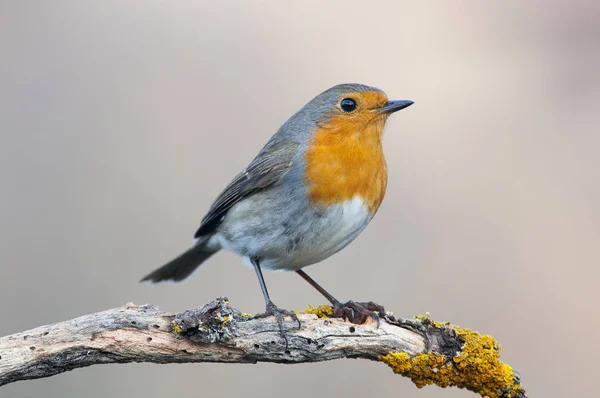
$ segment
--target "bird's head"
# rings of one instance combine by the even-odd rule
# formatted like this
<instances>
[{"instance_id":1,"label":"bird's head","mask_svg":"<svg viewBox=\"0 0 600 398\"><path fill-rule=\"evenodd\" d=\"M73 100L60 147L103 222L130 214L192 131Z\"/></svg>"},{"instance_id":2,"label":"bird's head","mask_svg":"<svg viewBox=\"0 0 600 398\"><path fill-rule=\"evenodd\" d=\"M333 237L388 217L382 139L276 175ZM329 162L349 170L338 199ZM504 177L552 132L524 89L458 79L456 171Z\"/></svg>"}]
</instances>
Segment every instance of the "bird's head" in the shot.
<instances>
[{"instance_id":1,"label":"bird's head","mask_svg":"<svg viewBox=\"0 0 600 398\"><path fill-rule=\"evenodd\" d=\"M378 88L357 84L340 84L329 89L320 94L306 105L305 109L313 115L318 128L323 129L334 130L341 134L359 134L373 129L380 137L387 118L393 113L412 105L413 101L400 100L390 101L385 93Z\"/></svg>"}]
</instances>

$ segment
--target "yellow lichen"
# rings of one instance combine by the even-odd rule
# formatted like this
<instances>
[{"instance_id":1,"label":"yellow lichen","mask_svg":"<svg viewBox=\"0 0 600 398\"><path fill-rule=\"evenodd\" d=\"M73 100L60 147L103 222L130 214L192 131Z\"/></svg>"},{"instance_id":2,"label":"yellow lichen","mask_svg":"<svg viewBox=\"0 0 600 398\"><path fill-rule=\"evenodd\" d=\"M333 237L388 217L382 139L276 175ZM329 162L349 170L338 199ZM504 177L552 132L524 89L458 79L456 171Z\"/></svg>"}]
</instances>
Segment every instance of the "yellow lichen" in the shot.
<instances>
[{"instance_id":1,"label":"yellow lichen","mask_svg":"<svg viewBox=\"0 0 600 398\"><path fill-rule=\"evenodd\" d=\"M412 368L411 358L410 355L404 352L393 352L379 358L381 360L393 369L394 373L401 374L405 376L409 376L409 372Z\"/></svg>"},{"instance_id":2,"label":"yellow lichen","mask_svg":"<svg viewBox=\"0 0 600 398\"><path fill-rule=\"evenodd\" d=\"M439 329L445 328L446 327L451 326L450 323L446 322L439 322L432 319L428 311L427 313L426 311L425 315L416 315L415 318L416 319L428 324L430 324Z\"/></svg>"},{"instance_id":3,"label":"yellow lichen","mask_svg":"<svg viewBox=\"0 0 600 398\"><path fill-rule=\"evenodd\" d=\"M182 330L180 326L174 321L172 323L173 330L176 334L180 334Z\"/></svg>"},{"instance_id":4,"label":"yellow lichen","mask_svg":"<svg viewBox=\"0 0 600 398\"><path fill-rule=\"evenodd\" d=\"M220 326L222 327L225 326L229 319L229 317L230 316L226 315L222 317L223 321L222 321Z\"/></svg>"},{"instance_id":5,"label":"yellow lichen","mask_svg":"<svg viewBox=\"0 0 600 398\"><path fill-rule=\"evenodd\" d=\"M313 314L320 318L328 318L332 316L333 314L333 309L331 306L325 305L320 305L316 307L309 305L308 308L303 311L297 312L295 313L312 314Z\"/></svg>"},{"instance_id":6,"label":"yellow lichen","mask_svg":"<svg viewBox=\"0 0 600 398\"><path fill-rule=\"evenodd\" d=\"M448 324L433 321L428 317L417 317L422 320L427 319L428 324L436 328L452 328L463 344L460 351L452 358L447 358L441 354L432 352L411 357L405 352L393 352L379 358L391 367L394 372L410 378L419 389L426 385L433 384L443 387L454 386L471 390L491 398L512 398L523 388L515 382L515 374L510 366L500 361L500 346L491 336L456 327Z\"/></svg>"}]
</instances>

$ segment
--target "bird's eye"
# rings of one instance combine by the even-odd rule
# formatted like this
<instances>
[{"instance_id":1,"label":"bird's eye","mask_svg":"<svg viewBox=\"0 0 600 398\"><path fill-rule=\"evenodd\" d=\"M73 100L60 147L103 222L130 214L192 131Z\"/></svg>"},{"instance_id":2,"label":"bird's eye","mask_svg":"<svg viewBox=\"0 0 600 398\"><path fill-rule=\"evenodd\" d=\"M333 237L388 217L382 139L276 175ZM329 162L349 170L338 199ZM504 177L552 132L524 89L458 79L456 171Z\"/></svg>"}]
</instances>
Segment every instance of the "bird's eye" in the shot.
<instances>
[{"instance_id":1,"label":"bird's eye","mask_svg":"<svg viewBox=\"0 0 600 398\"><path fill-rule=\"evenodd\" d=\"M356 102L353 99L349 98L345 98L340 102L340 106L344 112L351 112L355 110L357 106Z\"/></svg>"}]
</instances>

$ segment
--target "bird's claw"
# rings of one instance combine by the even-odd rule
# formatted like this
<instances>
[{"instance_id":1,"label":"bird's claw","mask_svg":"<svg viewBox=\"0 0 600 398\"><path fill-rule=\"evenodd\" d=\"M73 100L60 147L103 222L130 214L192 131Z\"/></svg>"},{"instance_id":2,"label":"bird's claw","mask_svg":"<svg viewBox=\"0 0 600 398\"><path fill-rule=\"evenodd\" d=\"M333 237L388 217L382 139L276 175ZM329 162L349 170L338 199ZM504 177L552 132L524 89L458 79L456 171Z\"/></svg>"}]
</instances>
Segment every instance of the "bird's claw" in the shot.
<instances>
[{"instance_id":1,"label":"bird's claw","mask_svg":"<svg viewBox=\"0 0 600 398\"><path fill-rule=\"evenodd\" d=\"M298 317L294 312L283 309L278 308L272 301L267 302L266 311L263 313L255 315L252 319L265 318L270 316L274 316L277 320L279 326L280 332L285 342L285 350L288 351L288 340L287 331L284 324L284 316L288 316L298 323L298 327L301 328L301 323Z\"/></svg>"},{"instance_id":2,"label":"bird's claw","mask_svg":"<svg viewBox=\"0 0 600 398\"><path fill-rule=\"evenodd\" d=\"M385 316L385 311L384 307L371 301L369 302L357 302L349 301L345 303L336 303L333 307L333 317L337 318L341 318L355 324L364 324L369 316L377 322L377 329L380 325L380 315Z\"/></svg>"}]
</instances>

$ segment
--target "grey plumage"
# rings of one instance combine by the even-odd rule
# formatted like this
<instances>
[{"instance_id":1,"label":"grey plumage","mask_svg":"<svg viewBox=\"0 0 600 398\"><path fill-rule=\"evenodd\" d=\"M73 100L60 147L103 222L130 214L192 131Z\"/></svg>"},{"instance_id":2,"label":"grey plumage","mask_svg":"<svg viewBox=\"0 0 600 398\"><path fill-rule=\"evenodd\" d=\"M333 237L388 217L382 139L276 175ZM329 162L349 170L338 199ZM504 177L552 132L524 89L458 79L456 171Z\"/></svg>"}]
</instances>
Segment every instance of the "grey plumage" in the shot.
<instances>
[{"instance_id":1,"label":"grey plumage","mask_svg":"<svg viewBox=\"0 0 600 398\"><path fill-rule=\"evenodd\" d=\"M263 151L253 160L249 166L235 177L213 203L208 211L194 237L196 238L207 235L215 231L229 209L246 197L277 182L289 169L298 146L298 143L286 142L279 145L271 145L268 151Z\"/></svg>"}]
</instances>

